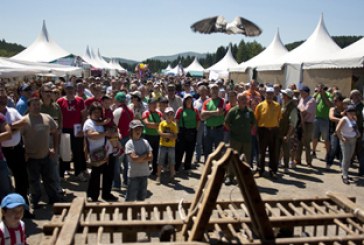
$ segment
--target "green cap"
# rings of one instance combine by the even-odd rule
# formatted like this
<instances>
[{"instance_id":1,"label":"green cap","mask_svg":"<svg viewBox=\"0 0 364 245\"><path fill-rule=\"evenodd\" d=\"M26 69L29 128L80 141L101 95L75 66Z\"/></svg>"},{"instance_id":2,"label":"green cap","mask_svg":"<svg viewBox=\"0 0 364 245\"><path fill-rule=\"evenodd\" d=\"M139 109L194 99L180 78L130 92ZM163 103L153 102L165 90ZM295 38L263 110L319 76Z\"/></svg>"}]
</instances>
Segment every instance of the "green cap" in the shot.
<instances>
[{"instance_id":1,"label":"green cap","mask_svg":"<svg viewBox=\"0 0 364 245\"><path fill-rule=\"evenodd\" d=\"M114 99L118 102L122 103L126 101L126 94L123 92L119 92L115 95Z\"/></svg>"}]
</instances>

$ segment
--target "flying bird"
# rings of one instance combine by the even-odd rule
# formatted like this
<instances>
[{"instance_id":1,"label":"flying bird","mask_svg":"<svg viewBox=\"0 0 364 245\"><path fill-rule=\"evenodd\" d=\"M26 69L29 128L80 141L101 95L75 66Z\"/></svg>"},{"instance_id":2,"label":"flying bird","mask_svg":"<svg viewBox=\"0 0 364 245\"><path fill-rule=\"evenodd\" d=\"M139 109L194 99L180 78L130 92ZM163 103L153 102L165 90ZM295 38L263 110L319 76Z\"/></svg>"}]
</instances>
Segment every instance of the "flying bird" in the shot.
<instances>
[{"instance_id":1,"label":"flying bird","mask_svg":"<svg viewBox=\"0 0 364 245\"><path fill-rule=\"evenodd\" d=\"M231 22L227 22L223 16L216 16L201 20L193 24L190 28L195 32L199 32L204 34L219 33L217 32L229 34L241 34L247 36L256 36L261 35L262 31L257 25L250 21L242 17L237 17Z\"/></svg>"}]
</instances>

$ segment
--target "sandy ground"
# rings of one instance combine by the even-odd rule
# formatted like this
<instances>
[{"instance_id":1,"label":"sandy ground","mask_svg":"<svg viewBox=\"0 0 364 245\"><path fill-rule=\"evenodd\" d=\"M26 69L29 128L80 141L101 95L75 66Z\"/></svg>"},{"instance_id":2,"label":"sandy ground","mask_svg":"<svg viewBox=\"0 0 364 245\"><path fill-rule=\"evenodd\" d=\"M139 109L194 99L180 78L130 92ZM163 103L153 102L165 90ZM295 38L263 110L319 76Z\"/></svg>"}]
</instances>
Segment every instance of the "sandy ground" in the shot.
<instances>
[{"instance_id":1,"label":"sandy ground","mask_svg":"<svg viewBox=\"0 0 364 245\"><path fill-rule=\"evenodd\" d=\"M304 165L300 165L284 174L281 168L277 179L272 179L267 175L260 178L256 177L256 181L262 196L281 197L309 197L324 196L327 191L331 191L341 193L347 196L351 196L356 197L358 204L364 208L364 177L355 177L358 172L358 168L351 168L350 173L354 176L355 182L348 185L342 184L340 167L337 163L329 169L326 168L326 163L323 161L324 153L320 143L317 154L319 159L314 159L312 169ZM157 186L155 181L150 179L148 183L148 190L149 196L147 200L151 202L166 201L170 201L179 202L182 198L186 201L192 201L199 182L200 174L204 165L200 163L200 166L189 175L182 173L178 174L176 178L179 182L173 185L162 184ZM36 219L32 220L25 220L29 244L36 244L40 242L42 238L42 226L52 218L52 208L48 205L44 204L40 209L35 210ZM66 200L70 201L77 196L86 196L85 192L87 183L81 183L75 182L71 177L62 183L66 191ZM219 195L219 199L230 200L241 200L242 197L237 186L229 186L223 185ZM121 202L124 202L125 189L119 191L113 191L114 195L118 196ZM305 163L303 157L303 164Z\"/></svg>"}]
</instances>

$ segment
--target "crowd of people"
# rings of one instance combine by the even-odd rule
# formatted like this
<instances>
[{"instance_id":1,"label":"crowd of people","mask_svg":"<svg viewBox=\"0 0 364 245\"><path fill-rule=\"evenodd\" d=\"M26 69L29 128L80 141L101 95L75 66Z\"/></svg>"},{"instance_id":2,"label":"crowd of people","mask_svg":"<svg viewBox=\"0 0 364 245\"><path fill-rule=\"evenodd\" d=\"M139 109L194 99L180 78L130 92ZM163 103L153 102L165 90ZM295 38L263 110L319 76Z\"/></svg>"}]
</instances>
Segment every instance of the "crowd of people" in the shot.
<instances>
[{"instance_id":1,"label":"crowd of people","mask_svg":"<svg viewBox=\"0 0 364 245\"><path fill-rule=\"evenodd\" d=\"M158 183L176 183L175 174L181 171L188 172L203 162L220 142L225 142L240 154L244 154L244 159L259 176L279 178L278 169L282 168L283 174L302 162L301 157L304 149L306 166L312 167L319 141L323 141L326 152L326 167L330 168L337 158L341 166L343 183L350 184L352 180L348 171L355 159L359 162L358 175L364 175L363 126L363 110L362 93L353 89L347 98L335 87L329 88L320 83L313 92L308 86L297 87L293 84L284 89L280 84L259 83L253 79L247 83L235 83L231 81L188 78L162 77L143 80L127 76L118 78L80 78L72 77L67 81L61 78L54 81L32 81L21 84L16 92L11 92L5 83L0 84L0 140L2 147L0 158L0 199L14 191L20 194L33 209L39 207L43 187L47 195L49 204L61 201L64 193L61 181L72 174L76 181L88 183L86 194L89 202L99 201L101 184L101 199L114 202L120 199L111 193L112 189L127 188L125 201L143 201L147 198L148 177ZM227 169L225 185L236 184L233 169ZM72 153L71 159L67 154L67 145ZM24 215L33 217L27 208ZM9 180L10 170L14 181ZM164 172L168 173L167 179Z\"/></svg>"}]
</instances>

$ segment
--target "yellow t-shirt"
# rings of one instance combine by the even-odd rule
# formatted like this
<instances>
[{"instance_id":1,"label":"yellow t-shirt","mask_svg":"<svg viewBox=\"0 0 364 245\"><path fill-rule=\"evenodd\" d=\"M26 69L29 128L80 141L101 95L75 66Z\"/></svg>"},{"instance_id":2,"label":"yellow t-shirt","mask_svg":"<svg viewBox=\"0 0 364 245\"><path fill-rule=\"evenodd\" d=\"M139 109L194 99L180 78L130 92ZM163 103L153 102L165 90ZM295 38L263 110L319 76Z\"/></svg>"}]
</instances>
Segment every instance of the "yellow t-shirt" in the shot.
<instances>
[{"instance_id":1,"label":"yellow t-shirt","mask_svg":"<svg viewBox=\"0 0 364 245\"><path fill-rule=\"evenodd\" d=\"M255 110L255 115L258 126L259 127L266 127L270 128L273 127L277 127L279 126L279 122L281 115L281 108L278 102L272 101L272 103L268 103L267 101L262 101L264 102L259 103Z\"/></svg>"},{"instance_id":2,"label":"yellow t-shirt","mask_svg":"<svg viewBox=\"0 0 364 245\"><path fill-rule=\"evenodd\" d=\"M174 133L176 136L178 132L178 129L176 123L173 121L169 123L165 120L163 120L159 125L159 129L158 129L160 133ZM160 146L169 147L175 147L176 141L176 139L168 139L161 136L160 139Z\"/></svg>"}]
</instances>

